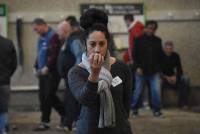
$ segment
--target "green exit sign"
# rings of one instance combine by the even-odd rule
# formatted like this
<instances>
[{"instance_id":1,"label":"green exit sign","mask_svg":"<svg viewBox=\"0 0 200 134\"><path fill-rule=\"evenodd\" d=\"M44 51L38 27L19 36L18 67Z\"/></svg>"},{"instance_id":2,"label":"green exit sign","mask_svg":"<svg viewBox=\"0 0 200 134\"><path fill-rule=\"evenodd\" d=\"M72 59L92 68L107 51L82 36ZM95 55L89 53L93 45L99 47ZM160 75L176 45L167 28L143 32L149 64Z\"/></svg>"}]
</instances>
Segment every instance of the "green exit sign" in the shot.
<instances>
[{"instance_id":1,"label":"green exit sign","mask_svg":"<svg viewBox=\"0 0 200 134\"><path fill-rule=\"evenodd\" d=\"M0 16L6 16L6 5L0 4Z\"/></svg>"}]
</instances>

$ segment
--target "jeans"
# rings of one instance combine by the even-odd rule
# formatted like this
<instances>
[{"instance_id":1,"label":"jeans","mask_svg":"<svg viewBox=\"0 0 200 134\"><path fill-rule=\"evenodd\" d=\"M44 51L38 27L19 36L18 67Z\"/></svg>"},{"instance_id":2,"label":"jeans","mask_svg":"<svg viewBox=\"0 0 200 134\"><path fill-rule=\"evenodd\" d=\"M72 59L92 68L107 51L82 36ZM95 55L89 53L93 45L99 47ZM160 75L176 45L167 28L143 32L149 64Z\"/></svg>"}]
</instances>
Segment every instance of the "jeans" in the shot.
<instances>
[{"instance_id":1,"label":"jeans","mask_svg":"<svg viewBox=\"0 0 200 134\"><path fill-rule=\"evenodd\" d=\"M140 101L139 101L141 96L142 90L145 83L143 82L147 82L149 83L151 99L151 106L154 112L160 111L161 107L161 92L160 94L161 87L160 76L157 72L157 74L149 75L140 75L136 74L135 77L135 88L133 94L132 103L131 107L133 111L137 111L138 110Z\"/></svg>"},{"instance_id":2,"label":"jeans","mask_svg":"<svg viewBox=\"0 0 200 134\"><path fill-rule=\"evenodd\" d=\"M188 104L188 101L190 89L189 90L190 85L189 78L187 76L183 75L180 78L180 80L176 80L178 81L174 84L171 84L167 82L163 77L162 82L162 89L163 91L167 89L173 89L178 90L178 104L180 107L185 106L189 105ZM164 96L164 94L163 94L164 92L162 92L162 96Z\"/></svg>"},{"instance_id":3,"label":"jeans","mask_svg":"<svg viewBox=\"0 0 200 134\"><path fill-rule=\"evenodd\" d=\"M0 134L3 134L6 130L6 125L8 124L7 113L0 113Z\"/></svg>"}]
</instances>

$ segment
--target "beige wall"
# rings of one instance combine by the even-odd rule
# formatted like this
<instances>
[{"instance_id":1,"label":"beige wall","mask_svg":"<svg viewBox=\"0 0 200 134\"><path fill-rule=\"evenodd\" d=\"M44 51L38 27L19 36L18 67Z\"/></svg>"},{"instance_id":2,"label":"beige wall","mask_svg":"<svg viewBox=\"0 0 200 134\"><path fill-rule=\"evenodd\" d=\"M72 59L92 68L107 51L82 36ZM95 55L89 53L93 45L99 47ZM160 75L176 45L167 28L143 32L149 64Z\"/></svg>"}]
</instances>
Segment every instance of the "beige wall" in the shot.
<instances>
[{"instance_id":1,"label":"beige wall","mask_svg":"<svg viewBox=\"0 0 200 134\"><path fill-rule=\"evenodd\" d=\"M56 0L58 1L54 0L1 0L2 3L7 3L11 12L25 11L29 12L28 11L32 12L33 11L39 12L44 11L66 11L79 12L79 4L84 3L124 3L141 2L145 1L147 6L149 10L155 10L172 9L176 10L181 9L181 10L199 8L200 6L200 1L198 0Z\"/></svg>"},{"instance_id":2,"label":"beige wall","mask_svg":"<svg viewBox=\"0 0 200 134\"><path fill-rule=\"evenodd\" d=\"M191 79L192 84L200 86L200 72L198 68L200 68L200 54L199 56L200 49L199 45L200 39L200 21L193 21L174 21L173 22L167 21L159 21L159 25L158 34L164 40L173 40L175 43L175 47L182 57L182 61L185 73L189 75ZM78 18L80 15L79 4L83 3L123 3L142 2L142 0L131 0L133 1L127 0L94 0L91 2L91 0L56 0L58 1L52 0L1 0L0 4L1 3L7 3L9 10L9 14L24 13L28 14L31 13L36 13L39 17L41 14L39 13L46 13L61 12L66 13L66 16L70 14L75 14ZM21 69L19 67L13 79L13 85L33 85L37 83L36 79L32 73L32 68L36 51L36 45L37 36L32 30L30 22L23 25L23 44L25 59L24 72L21 72ZM152 12L157 13L168 10L176 10L180 11L187 10L200 9L200 0L145 0L147 9L147 19L148 17L148 13ZM11 22L9 23L8 34L9 38L13 40L16 45L16 38L15 23ZM57 23L50 22L51 26L55 27ZM10 17L9 20L13 20Z\"/></svg>"},{"instance_id":3,"label":"beige wall","mask_svg":"<svg viewBox=\"0 0 200 134\"><path fill-rule=\"evenodd\" d=\"M191 79L192 84L195 85L200 85L200 70L199 72L200 66L200 46L199 48L200 42L200 28L199 30L200 25L200 21L198 22L159 22L160 26L157 34L161 36L163 40L173 40L175 45L175 49L180 55L182 59L182 63L185 74L189 75Z\"/></svg>"}]
</instances>

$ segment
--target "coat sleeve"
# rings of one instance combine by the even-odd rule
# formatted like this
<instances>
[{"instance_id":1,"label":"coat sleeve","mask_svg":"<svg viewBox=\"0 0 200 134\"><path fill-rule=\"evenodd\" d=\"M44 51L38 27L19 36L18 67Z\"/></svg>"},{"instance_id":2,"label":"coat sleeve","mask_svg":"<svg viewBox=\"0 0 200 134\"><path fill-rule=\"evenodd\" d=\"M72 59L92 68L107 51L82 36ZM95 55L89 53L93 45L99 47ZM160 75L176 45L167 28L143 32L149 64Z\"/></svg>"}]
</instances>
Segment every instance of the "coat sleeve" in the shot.
<instances>
[{"instance_id":1,"label":"coat sleeve","mask_svg":"<svg viewBox=\"0 0 200 134\"><path fill-rule=\"evenodd\" d=\"M10 41L11 50L10 53L10 57L8 58L10 58L9 62L10 76L11 77L15 71L17 67L17 60L16 51L14 45L12 41Z\"/></svg>"},{"instance_id":2,"label":"coat sleeve","mask_svg":"<svg viewBox=\"0 0 200 134\"><path fill-rule=\"evenodd\" d=\"M134 61L134 63L136 67L137 68L141 67L139 60L140 62L140 55L139 48L140 50L139 46L140 42L139 44L139 38L135 38L134 40L135 48L131 51L133 51L132 54L132 58Z\"/></svg>"},{"instance_id":3,"label":"coat sleeve","mask_svg":"<svg viewBox=\"0 0 200 134\"><path fill-rule=\"evenodd\" d=\"M81 45L82 45L80 41L80 40L77 39L73 41L71 45L70 43L71 48L70 46L71 51L76 59L76 60L75 64L79 64L81 61L82 56L82 52Z\"/></svg>"},{"instance_id":4,"label":"coat sleeve","mask_svg":"<svg viewBox=\"0 0 200 134\"><path fill-rule=\"evenodd\" d=\"M98 92L97 94L98 87L98 83L94 83L88 80L88 78L81 74L80 70L76 70L76 66L69 71L68 76L68 81L70 89L72 93L76 99L77 100L83 105L90 106L97 105L98 101Z\"/></svg>"},{"instance_id":5,"label":"coat sleeve","mask_svg":"<svg viewBox=\"0 0 200 134\"><path fill-rule=\"evenodd\" d=\"M51 68L55 68L57 63L57 59L59 52L60 49L59 48L60 44L58 43L60 43L59 38L57 34L56 34L50 39L50 43L49 41L50 45L48 55L48 59L47 64L48 68L53 69Z\"/></svg>"},{"instance_id":6,"label":"coat sleeve","mask_svg":"<svg viewBox=\"0 0 200 134\"><path fill-rule=\"evenodd\" d=\"M177 56L176 65L177 79L180 80L183 73L183 71L180 57L177 53L177 55L176 58Z\"/></svg>"},{"instance_id":7,"label":"coat sleeve","mask_svg":"<svg viewBox=\"0 0 200 134\"><path fill-rule=\"evenodd\" d=\"M132 90L132 79L131 72L128 66L125 65L124 74L125 79L124 81L123 88L124 86L123 93L123 102L125 110L127 113L127 119L129 116L130 108L131 104Z\"/></svg>"}]
</instances>

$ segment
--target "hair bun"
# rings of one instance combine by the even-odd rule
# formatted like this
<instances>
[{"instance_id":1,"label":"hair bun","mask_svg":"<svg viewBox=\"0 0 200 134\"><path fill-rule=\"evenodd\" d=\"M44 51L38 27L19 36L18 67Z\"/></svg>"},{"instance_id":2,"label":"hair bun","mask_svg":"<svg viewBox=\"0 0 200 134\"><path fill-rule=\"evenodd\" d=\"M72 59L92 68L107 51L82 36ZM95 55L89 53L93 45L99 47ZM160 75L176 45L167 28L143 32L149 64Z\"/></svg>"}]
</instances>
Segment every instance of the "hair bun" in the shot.
<instances>
[{"instance_id":1,"label":"hair bun","mask_svg":"<svg viewBox=\"0 0 200 134\"><path fill-rule=\"evenodd\" d=\"M105 25L107 27L108 22L108 18L107 14L103 11L98 9L92 8L90 9L89 9L84 13L83 14L80 18L80 26L84 29L86 30L94 24L97 23L101 23Z\"/></svg>"}]
</instances>

